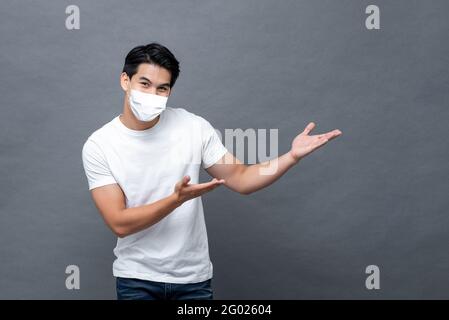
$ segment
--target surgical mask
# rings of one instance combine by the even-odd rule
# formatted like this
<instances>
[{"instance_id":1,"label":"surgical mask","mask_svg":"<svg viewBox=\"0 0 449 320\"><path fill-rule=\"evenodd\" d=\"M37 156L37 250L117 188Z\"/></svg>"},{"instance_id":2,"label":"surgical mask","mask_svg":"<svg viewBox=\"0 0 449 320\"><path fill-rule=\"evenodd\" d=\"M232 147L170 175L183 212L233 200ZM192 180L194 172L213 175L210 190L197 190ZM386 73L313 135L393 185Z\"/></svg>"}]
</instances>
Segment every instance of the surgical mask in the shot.
<instances>
[{"instance_id":1,"label":"surgical mask","mask_svg":"<svg viewBox=\"0 0 449 320\"><path fill-rule=\"evenodd\" d=\"M138 119L142 121L151 121L159 115L165 110L168 97L143 92L136 90L131 89L129 96L129 103L132 111L136 117Z\"/></svg>"}]
</instances>

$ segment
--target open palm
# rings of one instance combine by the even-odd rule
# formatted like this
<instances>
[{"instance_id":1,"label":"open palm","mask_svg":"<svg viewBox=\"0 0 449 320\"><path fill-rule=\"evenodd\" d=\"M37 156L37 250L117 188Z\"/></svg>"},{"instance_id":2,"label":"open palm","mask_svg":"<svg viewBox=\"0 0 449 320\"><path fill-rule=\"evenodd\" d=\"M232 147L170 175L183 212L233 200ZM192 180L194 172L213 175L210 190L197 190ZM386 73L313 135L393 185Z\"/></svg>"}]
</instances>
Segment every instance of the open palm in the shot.
<instances>
[{"instance_id":1,"label":"open palm","mask_svg":"<svg viewBox=\"0 0 449 320\"><path fill-rule=\"evenodd\" d=\"M315 123L311 122L306 126L303 132L296 136L292 142L290 153L293 157L297 161L320 147L325 144L332 139L342 134L340 130L336 129L332 131L323 134L313 135L309 135L311 131L315 128Z\"/></svg>"}]
</instances>

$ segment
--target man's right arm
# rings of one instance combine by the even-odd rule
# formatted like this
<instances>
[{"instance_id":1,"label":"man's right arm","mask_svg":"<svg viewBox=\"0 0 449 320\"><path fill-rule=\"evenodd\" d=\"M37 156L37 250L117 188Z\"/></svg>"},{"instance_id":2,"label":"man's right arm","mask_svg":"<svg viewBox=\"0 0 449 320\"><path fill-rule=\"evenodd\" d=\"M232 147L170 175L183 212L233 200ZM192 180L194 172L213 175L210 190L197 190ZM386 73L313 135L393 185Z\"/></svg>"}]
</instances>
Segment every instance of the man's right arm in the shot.
<instances>
[{"instance_id":1,"label":"man's right arm","mask_svg":"<svg viewBox=\"0 0 449 320\"><path fill-rule=\"evenodd\" d=\"M95 204L106 223L117 236L121 238L145 229L158 222L186 201L190 200L214 189L225 182L221 180L214 179L208 182L199 184L189 184L190 177L186 176L175 185L173 193L166 197L146 205L130 208L126 208L125 201L125 196L122 190L118 184L110 184L92 189L91 194Z\"/></svg>"}]
</instances>

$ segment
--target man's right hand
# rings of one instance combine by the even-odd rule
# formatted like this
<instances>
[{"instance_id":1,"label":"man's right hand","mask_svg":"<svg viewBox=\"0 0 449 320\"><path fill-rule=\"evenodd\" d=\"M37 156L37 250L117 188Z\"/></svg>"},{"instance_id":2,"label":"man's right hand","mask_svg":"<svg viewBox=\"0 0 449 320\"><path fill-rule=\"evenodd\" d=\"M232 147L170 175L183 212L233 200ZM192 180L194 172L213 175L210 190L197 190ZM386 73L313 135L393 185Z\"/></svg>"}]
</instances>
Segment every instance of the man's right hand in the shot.
<instances>
[{"instance_id":1,"label":"man's right hand","mask_svg":"<svg viewBox=\"0 0 449 320\"><path fill-rule=\"evenodd\" d=\"M210 181L205 183L195 184L189 184L190 176L183 176L183 179L176 184L174 190L174 194L178 202L181 203L197 197L202 195L212 190L225 183L224 179L217 180L219 179L214 178Z\"/></svg>"},{"instance_id":2,"label":"man's right hand","mask_svg":"<svg viewBox=\"0 0 449 320\"><path fill-rule=\"evenodd\" d=\"M125 195L122 189L117 183L105 185L91 190L92 196L97 207L107 224L116 235L121 238L140 231L149 227L158 222L170 213L184 202L191 199L199 196L214 189L225 182L221 180L214 179L210 182L198 184L187 184L190 180L190 176L185 176L181 181L176 184L174 192L169 196L148 204L127 208Z\"/></svg>"}]
</instances>

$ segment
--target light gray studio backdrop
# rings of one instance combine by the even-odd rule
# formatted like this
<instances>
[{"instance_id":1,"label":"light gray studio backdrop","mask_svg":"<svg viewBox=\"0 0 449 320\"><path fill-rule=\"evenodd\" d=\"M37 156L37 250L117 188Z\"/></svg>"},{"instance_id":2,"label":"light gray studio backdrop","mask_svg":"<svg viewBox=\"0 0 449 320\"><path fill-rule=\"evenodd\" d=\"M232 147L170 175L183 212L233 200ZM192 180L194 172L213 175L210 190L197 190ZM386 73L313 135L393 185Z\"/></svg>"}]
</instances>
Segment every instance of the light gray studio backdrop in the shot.
<instances>
[{"instance_id":1,"label":"light gray studio backdrop","mask_svg":"<svg viewBox=\"0 0 449 320\"><path fill-rule=\"evenodd\" d=\"M449 94L448 1L323 0L141 1L4 1L0 2L1 115L0 120L0 299L115 299L115 283L112 274L113 252L116 239L103 222L92 202L81 162L81 147L89 135L121 112L123 95L118 81L126 53L136 45L157 41L171 49L181 63L181 73L168 105L185 108L208 119L220 132L227 128L279 128L279 153L288 151L292 138L311 121L316 121L316 134L338 128L344 134L309 156L270 187L245 197L223 187L203 197L214 276L213 286L216 299L342 299L449 298L449 144L448 140ZM365 8L370 4L379 5L381 30L365 29ZM80 30L67 30L65 8L72 3L80 7ZM80 290L66 290L66 266L74 264L80 267ZM377 265L380 269L380 290L366 290L366 266Z\"/></svg>"}]
</instances>

